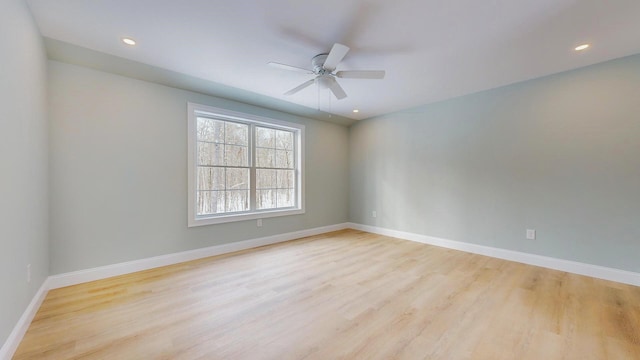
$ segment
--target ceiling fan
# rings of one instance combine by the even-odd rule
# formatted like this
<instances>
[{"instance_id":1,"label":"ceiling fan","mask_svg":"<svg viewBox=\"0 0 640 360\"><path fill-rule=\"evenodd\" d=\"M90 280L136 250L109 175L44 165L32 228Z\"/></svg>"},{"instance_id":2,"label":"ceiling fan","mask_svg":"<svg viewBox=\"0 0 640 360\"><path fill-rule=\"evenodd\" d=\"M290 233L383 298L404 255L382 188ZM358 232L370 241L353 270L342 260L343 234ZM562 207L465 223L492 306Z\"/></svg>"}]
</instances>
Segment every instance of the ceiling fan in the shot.
<instances>
[{"instance_id":1,"label":"ceiling fan","mask_svg":"<svg viewBox=\"0 0 640 360\"><path fill-rule=\"evenodd\" d=\"M329 89L335 96L339 100L347 97L347 95L335 78L372 79L383 79L385 75L385 70L369 70L335 71L337 66L342 60L350 49L346 46L335 42L330 52L317 55L311 59L313 70L306 69L289 65L269 61L268 65L282 69L299 72L311 75L315 75L315 77L288 91L283 95L292 95L302 90L315 83L322 89Z\"/></svg>"}]
</instances>

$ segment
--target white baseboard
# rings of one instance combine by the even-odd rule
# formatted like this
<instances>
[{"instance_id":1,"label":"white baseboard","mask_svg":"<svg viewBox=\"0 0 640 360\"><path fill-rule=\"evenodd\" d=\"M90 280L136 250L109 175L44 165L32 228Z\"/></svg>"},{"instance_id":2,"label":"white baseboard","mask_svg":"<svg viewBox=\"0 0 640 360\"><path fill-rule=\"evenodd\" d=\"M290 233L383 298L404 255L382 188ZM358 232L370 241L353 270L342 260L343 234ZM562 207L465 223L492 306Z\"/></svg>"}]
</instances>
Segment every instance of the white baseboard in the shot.
<instances>
[{"instance_id":1,"label":"white baseboard","mask_svg":"<svg viewBox=\"0 0 640 360\"><path fill-rule=\"evenodd\" d=\"M461 242L401 231L354 223L338 224L254 239L148 258L51 276L45 280L0 350L0 360L10 359L19 345L31 322L49 290L130 273L207 257L229 253L321 234L349 228L412 241L452 249L543 267L632 285L640 286L640 273L632 272L571 261L485 246Z\"/></svg>"},{"instance_id":2,"label":"white baseboard","mask_svg":"<svg viewBox=\"0 0 640 360\"><path fill-rule=\"evenodd\" d=\"M0 360L9 360L14 354L37 312L46 296L49 289L48 279L45 280L36 293L18 321L16 325L0 350Z\"/></svg>"},{"instance_id":3,"label":"white baseboard","mask_svg":"<svg viewBox=\"0 0 640 360\"><path fill-rule=\"evenodd\" d=\"M349 228L347 223L338 224L270 236L197 249L115 264L83 270L55 275L49 277L49 283L50 289L58 288L135 272L179 263L258 247L292 240L300 238Z\"/></svg>"},{"instance_id":4,"label":"white baseboard","mask_svg":"<svg viewBox=\"0 0 640 360\"><path fill-rule=\"evenodd\" d=\"M7 360L11 359L49 290L135 272L179 263L263 246L350 228L348 223L337 224L253 239L176 253L153 257L89 269L49 276L43 283L0 350L0 360Z\"/></svg>"},{"instance_id":5,"label":"white baseboard","mask_svg":"<svg viewBox=\"0 0 640 360\"><path fill-rule=\"evenodd\" d=\"M474 244L456 241L395 230L372 226L354 223L348 223L349 228L416 242L483 255L496 258L572 273L631 285L640 286L640 273L627 271L595 265L515 251Z\"/></svg>"}]
</instances>

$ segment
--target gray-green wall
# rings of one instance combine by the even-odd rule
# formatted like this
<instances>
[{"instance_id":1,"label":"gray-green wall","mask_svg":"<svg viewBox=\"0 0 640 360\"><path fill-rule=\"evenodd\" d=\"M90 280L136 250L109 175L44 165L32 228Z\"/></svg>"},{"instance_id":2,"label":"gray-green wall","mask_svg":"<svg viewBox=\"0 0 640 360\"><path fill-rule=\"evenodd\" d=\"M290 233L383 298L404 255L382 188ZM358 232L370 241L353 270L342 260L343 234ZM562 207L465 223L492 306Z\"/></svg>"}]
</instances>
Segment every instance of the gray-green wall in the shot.
<instances>
[{"instance_id":1,"label":"gray-green wall","mask_svg":"<svg viewBox=\"0 0 640 360\"><path fill-rule=\"evenodd\" d=\"M348 127L304 118L85 68L49 60L51 179L51 270L55 274L220 244L341 223L348 221ZM187 101L265 116L305 125L306 214L264 219L261 229L252 221L187 228Z\"/></svg>"},{"instance_id":2,"label":"gray-green wall","mask_svg":"<svg viewBox=\"0 0 640 360\"><path fill-rule=\"evenodd\" d=\"M361 122L350 128L350 219L354 222L464 242L484 245L639 272L640 238L640 56L633 56L581 69L429 105ZM537 229L537 240L525 240L526 228ZM372 210L377 210L377 218L372 217Z\"/></svg>"},{"instance_id":3,"label":"gray-green wall","mask_svg":"<svg viewBox=\"0 0 640 360\"><path fill-rule=\"evenodd\" d=\"M7 0L2 2L0 14L0 347L5 342L21 315L48 274L48 184L46 74L46 58L41 38L25 2L21 0ZM32 278L27 284L27 264L31 264Z\"/></svg>"}]
</instances>

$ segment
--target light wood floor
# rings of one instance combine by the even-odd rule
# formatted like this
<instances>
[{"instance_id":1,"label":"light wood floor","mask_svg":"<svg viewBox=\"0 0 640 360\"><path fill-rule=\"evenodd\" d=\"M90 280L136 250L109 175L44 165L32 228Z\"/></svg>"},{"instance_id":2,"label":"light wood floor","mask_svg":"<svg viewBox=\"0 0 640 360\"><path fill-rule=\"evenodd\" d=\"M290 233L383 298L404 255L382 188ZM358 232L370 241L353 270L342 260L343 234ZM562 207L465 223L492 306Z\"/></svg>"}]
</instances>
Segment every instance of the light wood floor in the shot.
<instances>
[{"instance_id":1,"label":"light wood floor","mask_svg":"<svg viewBox=\"0 0 640 360\"><path fill-rule=\"evenodd\" d=\"M15 355L16 359L393 359L640 359L640 288L399 240L352 230L348 230L232 254L205 259L50 291Z\"/></svg>"}]
</instances>

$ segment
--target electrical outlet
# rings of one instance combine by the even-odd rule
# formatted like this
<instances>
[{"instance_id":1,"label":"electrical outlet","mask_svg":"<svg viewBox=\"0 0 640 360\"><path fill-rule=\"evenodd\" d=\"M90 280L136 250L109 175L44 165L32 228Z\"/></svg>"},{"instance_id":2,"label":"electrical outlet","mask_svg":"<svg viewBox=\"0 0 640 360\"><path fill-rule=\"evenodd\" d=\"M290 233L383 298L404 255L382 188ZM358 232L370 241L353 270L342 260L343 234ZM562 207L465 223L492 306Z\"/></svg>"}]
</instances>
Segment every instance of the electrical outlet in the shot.
<instances>
[{"instance_id":1,"label":"electrical outlet","mask_svg":"<svg viewBox=\"0 0 640 360\"><path fill-rule=\"evenodd\" d=\"M535 240L536 238L536 230L534 229L527 229L526 232L526 238L529 240Z\"/></svg>"},{"instance_id":2,"label":"electrical outlet","mask_svg":"<svg viewBox=\"0 0 640 360\"><path fill-rule=\"evenodd\" d=\"M257 219L257 227L262 227L262 219Z\"/></svg>"},{"instance_id":3,"label":"electrical outlet","mask_svg":"<svg viewBox=\"0 0 640 360\"><path fill-rule=\"evenodd\" d=\"M375 218L377 217L377 213L374 209L374 211L372 211L372 217Z\"/></svg>"},{"instance_id":4,"label":"electrical outlet","mask_svg":"<svg viewBox=\"0 0 640 360\"><path fill-rule=\"evenodd\" d=\"M27 282L30 283L31 281L31 264L28 264L27 267Z\"/></svg>"}]
</instances>

